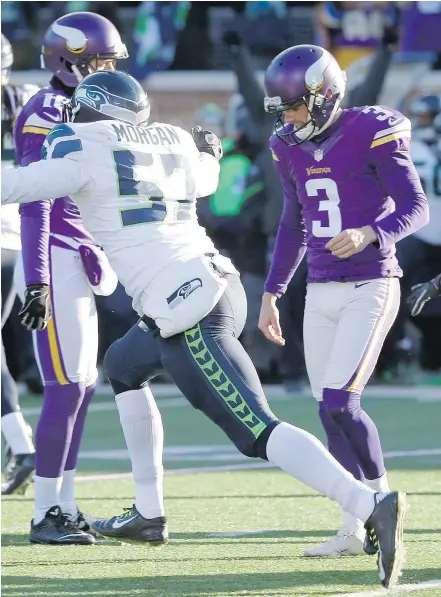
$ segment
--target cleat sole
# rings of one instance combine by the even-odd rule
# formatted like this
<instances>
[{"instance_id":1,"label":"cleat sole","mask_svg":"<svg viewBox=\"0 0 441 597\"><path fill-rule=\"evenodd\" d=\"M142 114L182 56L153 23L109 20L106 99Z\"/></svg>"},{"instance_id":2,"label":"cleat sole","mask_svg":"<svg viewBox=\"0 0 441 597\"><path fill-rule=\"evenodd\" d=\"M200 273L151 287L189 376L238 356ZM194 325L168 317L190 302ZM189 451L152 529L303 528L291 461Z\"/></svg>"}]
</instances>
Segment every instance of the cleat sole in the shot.
<instances>
[{"instance_id":1,"label":"cleat sole","mask_svg":"<svg viewBox=\"0 0 441 597\"><path fill-rule=\"evenodd\" d=\"M391 572L388 581L381 580L382 585L386 588L390 588L396 585L403 571L404 559L404 543L403 539L404 529L404 518L407 510L406 499L406 494L403 492L398 492L397 515L397 524L395 532L395 557L393 563Z\"/></svg>"}]
</instances>

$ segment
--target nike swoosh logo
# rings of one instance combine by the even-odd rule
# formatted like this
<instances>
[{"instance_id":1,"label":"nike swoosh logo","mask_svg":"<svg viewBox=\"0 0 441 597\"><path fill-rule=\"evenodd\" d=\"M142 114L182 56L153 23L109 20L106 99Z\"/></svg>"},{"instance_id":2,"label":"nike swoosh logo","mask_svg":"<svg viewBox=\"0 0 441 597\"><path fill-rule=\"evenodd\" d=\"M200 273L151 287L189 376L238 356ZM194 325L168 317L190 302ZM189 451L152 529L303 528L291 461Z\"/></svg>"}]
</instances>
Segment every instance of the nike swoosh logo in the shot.
<instances>
[{"instance_id":1,"label":"nike swoosh logo","mask_svg":"<svg viewBox=\"0 0 441 597\"><path fill-rule=\"evenodd\" d=\"M393 126L399 123L399 122L404 121L404 118L402 117L390 117L388 120L388 125L392 127Z\"/></svg>"},{"instance_id":2,"label":"nike swoosh logo","mask_svg":"<svg viewBox=\"0 0 441 597\"><path fill-rule=\"evenodd\" d=\"M355 287L356 288L358 288L370 283L371 282L363 282L365 283L356 284Z\"/></svg>"},{"instance_id":3,"label":"nike swoosh logo","mask_svg":"<svg viewBox=\"0 0 441 597\"><path fill-rule=\"evenodd\" d=\"M54 122L60 122L61 120L61 115L59 115L59 114L55 116L45 112L42 112L43 116L53 121Z\"/></svg>"},{"instance_id":4,"label":"nike swoosh logo","mask_svg":"<svg viewBox=\"0 0 441 597\"><path fill-rule=\"evenodd\" d=\"M112 524L112 528L117 529L122 527L123 526L124 526L137 517L137 515L134 515L134 516L128 519L126 519L121 522L116 521Z\"/></svg>"}]
</instances>

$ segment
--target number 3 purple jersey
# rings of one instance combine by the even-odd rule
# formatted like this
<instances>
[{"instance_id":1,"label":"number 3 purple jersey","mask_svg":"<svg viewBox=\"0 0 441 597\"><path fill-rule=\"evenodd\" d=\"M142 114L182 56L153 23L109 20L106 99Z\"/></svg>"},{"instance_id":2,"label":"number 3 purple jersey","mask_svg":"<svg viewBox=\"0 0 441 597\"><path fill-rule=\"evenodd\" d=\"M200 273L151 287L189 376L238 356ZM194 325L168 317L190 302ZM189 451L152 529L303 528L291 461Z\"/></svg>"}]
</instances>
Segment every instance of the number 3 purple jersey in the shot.
<instances>
[{"instance_id":1,"label":"number 3 purple jersey","mask_svg":"<svg viewBox=\"0 0 441 597\"><path fill-rule=\"evenodd\" d=\"M339 119L323 136L290 148L276 136L271 137L270 144L276 170L280 173L284 194L284 206L270 270L265 287L266 291L279 295L283 293L306 249L309 282L346 281L395 276L401 276L402 272L395 256L395 243L427 223L428 219L427 201L409 153L410 141L410 121L398 112L379 106L344 110ZM347 259L336 258L325 246L329 240L345 229L362 227L368 225L373 226L379 241L369 245L361 252Z\"/></svg>"},{"instance_id":2,"label":"number 3 purple jersey","mask_svg":"<svg viewBox=\"0 0 441 597\"><path fill-rule=\"evenodd\" d=\"M81 241L93 242L91 236L85 231L78 208L69 197L55 199L52 205L47 201L23 205L20 206L21 222L21 233L23 252L23 262L25 274L26 284L49 283L50 276L49 267L49 254L48 250L49 236L55 234ZM58 124L62 122L63 105L70 100L64 92L47 86L34 95L21 111L15 124L14 133L18 165L25 166L41 159L41 150L47 134ZM54 199L48 195L47 199Z\"/></svg>"}]
</instances>

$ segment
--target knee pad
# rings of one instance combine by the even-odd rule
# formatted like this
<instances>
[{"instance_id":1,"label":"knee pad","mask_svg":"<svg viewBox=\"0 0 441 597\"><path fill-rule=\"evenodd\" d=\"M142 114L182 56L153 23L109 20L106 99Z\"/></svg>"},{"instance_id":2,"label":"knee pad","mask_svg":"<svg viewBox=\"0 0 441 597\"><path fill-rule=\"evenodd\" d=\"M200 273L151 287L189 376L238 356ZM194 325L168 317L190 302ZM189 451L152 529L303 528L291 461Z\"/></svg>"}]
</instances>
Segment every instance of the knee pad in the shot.
<instances>
[{"instance_id":1,"label":"knee pad","mask_svg":"<svg viewBox=\"0 0 441 597\"><path fill-rule=\"evenodd\" d=\"M323 422L324 415L324 409L327 413L335 422L339 422L343 418L350 418L354 420L358 420L362 411L361 410L361 398L360 394L341 389L327 388L323 388L323 400L320 404L319 411Z\"/></svg>"}]
</instances>

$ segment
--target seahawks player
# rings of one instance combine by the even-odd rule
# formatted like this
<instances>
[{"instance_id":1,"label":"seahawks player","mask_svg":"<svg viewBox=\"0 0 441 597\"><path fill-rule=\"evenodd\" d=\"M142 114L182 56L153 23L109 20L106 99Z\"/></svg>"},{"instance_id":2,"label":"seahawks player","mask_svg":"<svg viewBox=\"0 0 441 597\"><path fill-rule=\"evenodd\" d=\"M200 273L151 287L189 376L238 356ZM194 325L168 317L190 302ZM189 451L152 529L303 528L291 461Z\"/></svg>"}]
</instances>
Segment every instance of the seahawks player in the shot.
<instances>
[{"instance_id":1,"label":"seahawks player","mask_svg":"<svg viewBox=\"0 0 441 597\"><path fill-rule=\"evenodd\" d=\"M246 299L237 271L228 259L221 257L196 218L195 199L212 194L217 185L222 148L216 135L196 127L191 136L181 129L164 123L147 124L150 112L148 97L133 77L116 71L91 74L77 88L72 99L73 124L55 127L44 143L43 161L11 172L2 179L2 201L27 203L68 193L78 203L87 229L102 246L143 321L110 347L105 366L114 390L136 482L136 503L128 513L93 524L105 536L162 544L168 538L162 500L162 422L148 383L163 366L192 405L214 421L244 455L265 459L337 502L347 511L364 521L369 534L368 551L379 551L380 582L387 587L396 583L401 571L403 550L402 537L405 496L402 492L378 493L355 480L329 453L312 434L281 421L271 412L254 367L238 339L246 319Z\"/></svg>"},{"instance_id":2,"label":"seahawks player","mask_svg":"<svg viewBox=\"0 0 441 597\"><path fill-rule=\"evenodd\" d=\"M5 495L24 491L30 482L32 473L35 468L35 452L31 436L32 430L24 419L19 407L17 387L7 365L2 341L1 348L1 423L9 457L6 465L7 481L2 484L1 493ZM30 85L19 86L11 85L9 81L9 72L13 62L12 46L2 33L1 38L1 76L2 110L1 151L2 169L13 165L15 158L15 151L13 139L13 125L18 113L33 94L39 91L37 87ZM17 205L3 207L1 214L2 299L1 306L2 329L10 314L16 294L13 285L13 268L21 249L20 236L20 220Z\"/></svg>"},{"instance_id":3,"label":"seahawks player","mask_svg":"<svg viewBox=\"0 0 441 597\"><path fill-rule=\"evenodd\" d=\"M275 166L280 175L284 191L284 206L262 303L259 326L268 339L278 344L284 343L276 304L306 253L308 269L308 284L304 317L304 341L305 359L313 395L318 402L320 418L326 433L331 454L358 479L375 491L389 491L380 441L376 425L361 407L361 394L373 370L385 338L396 316L400 298L399 276L403 275L395 257L395 243L428 223L427 201L409 153L411 122L400 113L381 106L370 106L342 110L340 104L345 94L346 76L330 53L316 45L301 45L289 48L274 58L265 74L265 109L276 116L276 124L270 144ZM346 511L342 531L320 546L309 548L305 556L359 555L363 553L364 525Z\"/></svg>"},{"instance_id":4,"label":"seahawks player","mask_svg":"<svg viewBox=\"0 0 441 597\"><path fill-rule=\"evenodd\" d=\"M51 210L47 200L20 207L21 218L22 256L15 271L17 288L23 299L21 315L23 325L33 332L37 357L44 384L44 403L36 431L35 507L30 536L32 542L48 544L90 544L94 542L87 525L77 507L75 496L75 470L87 409L94 392L97 374L98 331L95 294L111 294L118 282L101 249L85 229L77 207L68 196L47 193L41 199L56 197ZM114 24L96 13L78 12L62 16L49 26L43 40L41 59L43 67L52 74L50 83L39 91L24 108L17 119L14 131L19 165L25 166L40 159L41 151L46 135L58 124L63 122L65 107L79 82L89 73L98 70L115 68L116 60L127 57L127 51Z\"/></svg>"}]
</instances>

